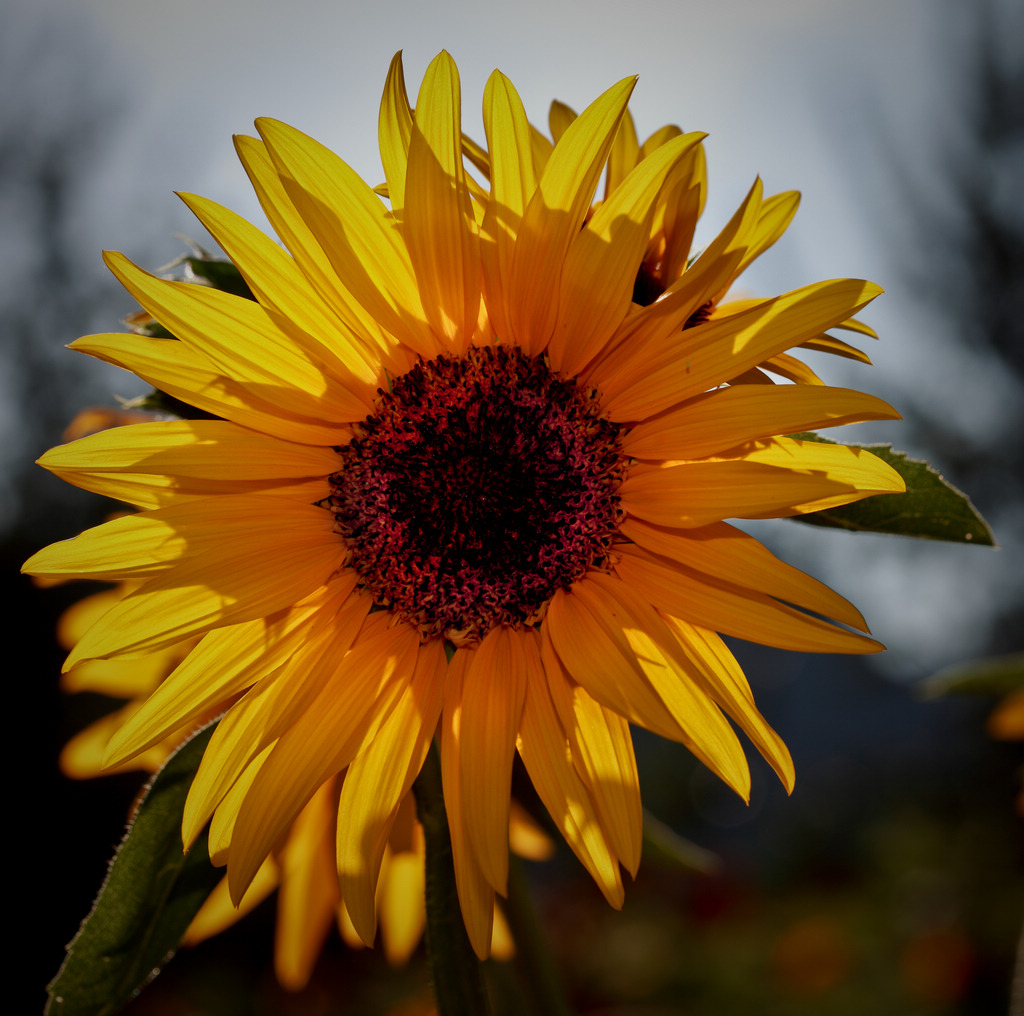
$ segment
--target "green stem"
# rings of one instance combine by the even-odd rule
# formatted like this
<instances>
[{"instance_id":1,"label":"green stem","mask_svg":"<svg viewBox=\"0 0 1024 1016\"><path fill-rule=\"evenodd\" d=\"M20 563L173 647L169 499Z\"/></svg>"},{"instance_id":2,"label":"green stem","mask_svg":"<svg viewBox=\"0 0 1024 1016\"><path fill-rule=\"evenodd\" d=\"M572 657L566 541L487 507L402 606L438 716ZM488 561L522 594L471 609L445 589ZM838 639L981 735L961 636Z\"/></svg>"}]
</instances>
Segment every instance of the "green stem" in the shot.
<instances>
[{"instance_id":1,"label":"green stem","mask_svg":"<svg viewBox=\"0 0 1024 1016\"><path fill-rule=\"evenodd\" d=\"M522 863L515 855L510 855L509 892L505 910L516 947L516 964L519 969L522 984L531 1004L530 1011L538 1016L570 1016L559 975L552 956L551 949L533 904Z\"/></svg>"},{"instance_id":2,"label":"green stem","mask_svg":"<svg viewBox=\"0 0 1024 1016\"><path fill-rule=\"evenodd\" d=\"M444 801L439 753L435 742L431 747L423 767L413 786L419 820L424 830L426 849L426 944L439 1016L488 1016L490 1009L482 974L482 966L470 944L461 913L455 880L452 850Z\"/></svg>"}]
</instances>

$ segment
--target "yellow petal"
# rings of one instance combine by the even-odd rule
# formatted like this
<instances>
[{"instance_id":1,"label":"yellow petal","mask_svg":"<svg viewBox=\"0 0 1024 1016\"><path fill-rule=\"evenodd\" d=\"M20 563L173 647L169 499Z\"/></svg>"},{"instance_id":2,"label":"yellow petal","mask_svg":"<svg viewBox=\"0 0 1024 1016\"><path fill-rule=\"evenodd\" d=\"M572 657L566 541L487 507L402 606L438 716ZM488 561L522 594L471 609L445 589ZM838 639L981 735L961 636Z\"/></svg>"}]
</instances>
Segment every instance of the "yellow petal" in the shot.
<instances>
[{"instance_id":1,"label":"yellow petal","mask_svg":"<svg viewBox=\"0 0 1024 1016\"><path fill-rule=\"evenodd\" d=\"M530 145L535 169L537 173L542 173L553 150L553 143L549 140L536 128L531 125L530 134Z\"/></svg>"},{"instance_id":2,"label":"yellow petal","mask_svg":"<svg viewBox=\"0 0 1024 1016\"><path fill-rule=\"evenodd\" d=\"M861 350L829 334L823 334L813 339L808 340L801 344L801 349L805 349L825 352L868 365L872 364L871 358Z\"/></svg>"},{"instance_id":3,"label":"yellow petal","mask_svg":"<svg viewBox=\"0 0 1024 1016\"><path fill-rule=\"evenodd\" d=\"M635 167L599 208L573 241L564 264L558 301L558 318L549 346L552 368L573 376L601 350L618 327L630 305L636 273L647 245L656 198L673 166L704 139L702 134L688 134L673 139Z\"/></svg>"},{"instance_id":4,"label":"yellow petal","mask_svg":"<svg viewBox=\"0 0 1024 1016\"><path fill-rule=\"evenodd\" d=\"M394 968L403 966L409 959L423 935L426 916L424 904L425 882L424 853L422 845L418 851L393 854L382 877L384 882L380 896L380 916L382 944L387 962Z\"/></svg>"},{"instance_id":5,"label":"yellow petal","mask_svg":"<svg viewBox=\"0 0 1024 1016\"><path fill-rule=\"evenodd\" d=\"M901 477L881 459L862 449L779 437L752 443L735 450L729 457L720 456L643 471L635 469L620 486L622 508L639 519L662 526L691 528L728 518L770 518L804 513L847 503L877 494L901 492L906 488Z\"/></svg>"},{"instance_id":6,"label":"yellow petal","mask_svg":"<svg viewBox=\"0 0 1024 1016\"><path fill-rule=\"evenodd\" d=\"M826 653L868 653L880 651L883 647L872 639L841 629L765 596L689 570L682 566L635 548L623 547L616 571L624 581L660 610L704 628L767 645L799 651Z\"/></svg>"},{"instance_id":7,"label":"yellow petal","mask_svg":"<svg viewBox=\"0 0 1024 1016\"><path fill-rule=\"evenodd\" d=\"M678 651L678 645L667 626L643 594L617 577L603 573L594 573L586 591L605 616L606 624L620 628L654 691L686 734L685 746L745 800L749 800L750 776L745 756L737 737L712 698L708 696L695 676L695 669L690 659Z\"/></svg>"},{"instance_id":8,"label":"yellow petal","mask_svg":"<svg viewBox=\"0 0 1024 1016\"><path fill-rule=\"evenodd\" d=\"M376 931L375 901L378 875L385 848L399 805L410 789L426 757L441 712L446 661L441 639L420 647L410 687L383 724L370 745L350 765L341 792L336 842L336 864L342 892L353 925L366 945L372 945Z\"/></svg>"},{"instance_id":9,"label":"yellow petal","mask_svg":"<svg viewBox=\"0 0 1024 1016\"><path fill-rule=\"evenodd\" d=\"M412 629L402 625L360 642L343 658L321 692L295 723L282 735L258 773L239 810L230 846L229 875L233 898L239 898L281 832L326 779L347 766L357 752L364 737L376 733L411 679L418 639Z\"/></svg>"},{"instance_id":10,"label":"yellow petal","mask_svg":"<svg viewBox=\"0 0 1024 1016\"><path fill-rule=\"evenodd\" d=\"M104 589L75 602L62 613L58 621L56 635L59 645L66 650L70 650L83 636L88 629L128 592L137 587L137 583L124 582L113 588ZM147 684L142 690L148 692L152 688ZM133 697L131 694L120 697ZM97 688L92 690L103 691Z\"/></svg>"},{"instance_id":11,"label":"yellow petal","mask_svg":"<svg viewBox=\"0 0 1024 1016\"><path fill-rule=\"evenodd\" d=\"M38 463L74 485L146 508L159 507L179 498L260 491L315 477L324 479L324 497L328 492L325 479L340 465L334 449L286 442L221 420L172 420L128 425L107 430L49 450Z\"/></svg>"},{"instance_id":12,"label":"yellow petal","mask_svg":"<svg viewBox=\"0 0 1024 1016\"><path fill-rule=\"evenodd\" d=\"M267 402L298 415L340 424L361 418L365 411L365 399L354 395L325 372L319 358L278 327L266 310L254 301L208 287L160 279L136 267L122 255L109 251L104 259L115 276L149 313L182 342L209 359L211 364Z\"/></svg>"},{"instance_id":13,"label":"yellow petal","mask_svg":"<svg viewBox=\"0 0 1024 1016\"><path fill-rule=\"evenodd\" d=\"M737 272L741 273L758 257L773 245L784 233L795 215L800 203L800 193L795 191L781 193L765 199L761 206L754 236L744 255Z\"/></svg>"},{"instance_id":14,"label":"yellow petal","mask_svg":"<svg viewBox=\"0 0 1024 1016\"><path fill-rule=\"evenodd\" d=\"M482 960L487 957L491 942L495 903L495 893L485 876L468 841L461 780L462 760L461 742L464 732L462 722L462 700L465 675L477 650L456 651L447 668L441 727L441 760L443 792L452 845L454 871L461 909L468 937L475 953Z\"/></svg>"},{"instance_id":15,"label":"yellow petal","mask_svg":"<svg viewBox=\"0 0 1024 1016\"><path fill-rule=\"evenodd\" d=\"M290 991L299 991L307 984L332 924L339 898L331 846L338 813L336 787L328 780L313 797L294 822L280 857L281 884L278 894L274 954L275 973L281 986Z\"/></svg>"},{"instance_id":16,"label":"yellow petal","mask_svg":"<svg viewBox=\"0 0 1024 1016\"><path fill-rule=\"evenodd\" d=\"M298 644L292 639L293 653L276 671L269 671L224 714L211 738L193 782L183 817L183 838L187 844L198 834L252 758L285 733L309 707L336 669L337 663L351 647L369 605L368 598L358 597L350 601L320 629L311 627L306 640Z\"/></svg>"},{"instance_id":17,"label":"yellow petal","mask_svg":"<svg viewBox=\"0 0 1024 1016\"><path fill-rule=\"evenodd\" d=\"M787 469L820 473L830 482L856 489L856 494L852 497L849 490L831 491L791 506L787 514L796 514L816 511L880 493L903 493L906 488L903 478L881 458L862 448L784 437L778 437L739 448L719 457L723 461L729 461L735 456L753 464L762 464ZM778 517L774 511L766 508L766 513L752 517Z\"/></svg>"},{"instance_id":18,"label":"yellow petal","mask_svg":"<svg viewBox=\"0 0 1024 1016\"><path fill-rule=\"evenodd\" d=\"M226 878L222 878L195 915L182 940L182 945L193 946L226 930L251 911L272 893L278 883L277 865L273 858L268 858L237 907L231 902Z\"/></svg>"},{"instance_id":19,"label":"yellow petal","mask_svg":"<svg viewBox=\"0 0 1024 1016\"><path fill-rule=\"evenodd\" d=\"M39 551L25 562L22 569L27 574L62 578L89 577L112 579L140 579L154 576L171 568L186 554L201 554L219 542L223 534L223 519L212 518L214 532L207 532L201 521L188 535L183 531L182 522L196 517L184 504L152 513L122 516L88 530L71 539L52 544ZM103 614L121 602L124 596L112 597ZM83 630L74 641L78 643L87 633ZM91 627L100 619L94 616Z\"/></svg>"},{"instance_id":20,"label":"yellow petal","mask_svg":"<svg viewBox=\"0 0 1024 1016\"><path fill-rule=\"evenodd\" d=\"M578 115L571 107L557 100L553 100L549 108L549 114L548 123L552 138L555 144L559 142L571 124L576 120Z\"/></svg>"},{"instance_id":21,"label":"yellow petal","mask_svg":"<svg viewBox=\"0 0 1024 1016\"><path fill-rule=\"evenodd\" d=\"M763 362L761 368L776 374L799 385L823 386L825 382L807 364L792 355L784 353L778 353Z\"/></svg>"},{"instance_id":22,"label":"yellow petal","mask_svg":"<svg viewBox=\"0 0 1024 1016\"><path fill-rule=\"evenodd\" d=\"M250 388L214 367L209 359L178 341L135 335L110 333L83 337L71 343L69 347L131 371L161 391L197 408L267 434L301 443L331 446L343 442L347 428L291 413L287 413L254 393Z\"/></svg>"},{"instance_id":23,"label":"yellow petal","mask_svg":"<svg viewBox=\"0 0 1024 1016\"><path fill-rule=\"evenodd\" d=\"M540 353L546 345L554 327L558 308L558 293L564 261L571 245L577 236L588 211L615 132L636 80L630 77L605 92L571 123L551 154L523 217L514 250L507 297L509 318L514 333L504 339L518 343L527 353Z\"/></svg>"},{"instance_id":24,"label":"yellow petal","mask_svg":"<svg viewBox=\"0 0 1024 1016\"><path fill-rule=\"evenodd\" d=\"M671 287L686 270L695 231L707 195L707 175L705 150L700 146L672 172L659 199L659 211L653 224L658 236L663 239L663 280ZM673 133L662 138L651 149L659 147L680 130L673 126ZM657 138L657 133L645 145Z\"/></svg>"},{"instance_id":25,"label":"yellow petal","mask_svg":"<svg viewBox=\"0 0 1024 1016\"><path fill-rule=\"evenodd\" d=\"M899 414L886 403L870 395L848 389L827 387L735 385L697 396L679 407L639 424L622 438L623 450L634 458L672 460L701 458L759 438L812 430L868 420L899 419Z\"/></svg>"},{"instance_id":26,"label":"yellow petal","mask_svg":"<svg viewBox=\"0 0 1024 1016\"><path fill-rule=\"evenodd\" d=\"M481 254L488 310L499 337L509 342L514 332L508 318L507 295L515 239L525 209L537 185L530 139L530 127L521 100L511 82L496 69L489 78L485 89L483 116L491 158L491 191L484 220Z\"/></svg>"},{"instance_id":27,"label":"yellow petal","mask_svg":"<svg viewBox=\"0 0 1024 1016\"><path fill-rule=\"evenodd\" d=\"M352 332L326 303L286 251L238 214L208 199L182 192L179 195L241 272L257 300L267 309L275 323L301 346L308 349L338 381L367 402L367 412L371 408L373 394L379 382L378 357L366 342Z\"/></svg>"},{"instance_id":28,"label":"yellow petal","mask_svg":"<svg viewBox=\"0 0 1024 1016\"><path fill-rule=\"evenodd\" d=\"M590 576L585 576L567 592L558 590L551 601L545 623L552 645L569 676L599 702L631 721L670 739L685 742L686 734L651 687L621 627L616 625L605 607L607 598L594 588Z\"/></svg>"},{"instance_id":29,"label":"yellow petal","mask_svg":"<svg viewBox=\"0 0 1024 1016\"><path fill-rule=\"evenodd\" d=\"M405 190L410 144L413 127L413 116L405 85L401 50L393 58L390 65L381 102L378 129L379 149L387 183L389 200L394 213L400 216L405 203Z\"/></svg>"},{"instance_id":30,"label":"yellow petal","mask_svg":"<svg viewBox=\"0 0 1024 1016\"><path fill-rule=\"evenodd\" d=\"M745 312L695 326L683 333L682 339L673 334L645 348L643 359L634 366L639 379L621 394L609 400L606 407L613 418L620 420L641 420L736 376L771 356L800 343L850 316L881 292L880 286L857 280L839 280L814 284L763 302Z\"/></svg>"},{"instance_id":31,"label":"yellow petal","mask_svg":"<svg viewBox=\"0 0 1024 1016\"><path fill-rule=\"evenodd\" d=\"M634 122L628 108L624 113L613 140L609 155L605 186L605 200L607 201L614 191L626 178L640 160L640 150Z\"/></svg>"},{"instance_id":32,"label":"yellow petal","mask_svg":"<svg viewBox=\"0 0 1024 1016\"><path fill-rule=\"evenodd\" d=\"M792 793L795 777L793 762L787 747L775 731L769 726L755 706L754 699L742 670L729 650L716 634L678 619L666 616L667 622L693 666L692 675L705 691L744 731L778 775L788 793Z\"/></svg>"},{"instance_id":33,"label":"yellow petal","mask_svg":"<svg viewBox=\"0 0 1024 1016\"><path fill-rule=\"evenodd\" d=\"M216 866L224 866L227 862L239 811L260 770L267 760L275 745L271 744L265 747L249 764L239 778L235 781L217 809L209 826L208 846L211 862ZM234 903L240 903L238 893L232 893L231 898ZM195 788L194 783L190 791L190 797ZM231 890L231 883L229 878L229 893ZM185 838L183 833L183 842L188 842Z\"/></svg>"},{"instance_id":34,"label":"yellow petal","mask_svg":"<svg viewBox=\"0 0 1024 1016\"><path fill-rule=\"evenodd\" d=\"M610 847L586 787L570 762L568 742L548 693L547 680L542 669L532 668L529 675L517 747L534 787L559 830L592 876L612 907L621 908L624 896L618 861Z\"/></svg>"},{"instance_id":35,"label":"yellow petal","mask_svg":"<svg viewBox=\"0 0 1024 1016\"><path fill-rule=\"evenodd\" d=\"M673 282L659 299L626 318L610 344L607 354L600 358L591 372L607 398L612 399L648 374L660 350L669 344L677 353L681 347L680 330L684 328L692 314L713 299L734 277L756 224L762 189L761 181L757 179L741 205L721 232L686 271Z\"/></svg>"},{"instance_id":36,"label":"yellow petal","mask_svg":"<svg viewBox=\"0 0 1024 1016\"><path fill-rule=\"evenodd\" d=\"M130 703L124 707L102 717L71 738L61 750L58 761L59 768L64 775L73 779L89 779L115 772L121 772L135 769L154 772L162 766L171 751L167 745L160 745L137 757L129 764L112 769L104 765L106 745L113 732L128 719L137 707L137 703Z\"/></svg>"},{"instance_id":37,"label":"yellow petal","mask_svg":"<svg viewBox=\"0 0 1024 1016\"><path fill-rule=\"evenodd\" d=\"M208 633L111 740L108 750L108 765L123 761L163 739L171 731L223 706L233 697L281 666L336 616L339 605L344 603L355 584L355 573L344 573L281 615L230 626Z\"/></svg>"},{"instance_id":38,"label":"yellow petal","mask_svg":"<svg viewBox=\"0 0 1024 1016\"><path fill-rule=\"evenodd\" d=\"M174 537L188 544L180 559L123 599L95 625L72 652L66 664L68 669L80 660L106 656L136 655L166 646L217 627L257 619L292 606L321 585L342 565L347 549L334 533L331 513L315 507L247 494L193 501L158 512L166 513L198 508L192 522L174 531ZM209 524L218 513L205 502L213 501L222 513L228 500L247 514L234 514L232 526Z\"/></svg>"},{"instance_id":39,"label":"yellow petal","mask_svg":"<svg viewBox=\"0 0 1024 1016\"><path fill-rule=\"evenodd\" d=\"M585 782L593 799L604 832L614 852L634 877L639 866L642 838L642 813L638 773L628 724L622 717L598 703L580 686L569 681L545 631L542 643L542 656L550 694L569 744L572 761Z\"/></svg>"},{"instance_id":40,"label":"yellow petal","mask_svg":"<svg viewBox=\"0 0 1024 1016\"><path fill-rule=\"evenodd\" d=\"M508 836L512 765L528 672L540 667L538 649L529 633L497 627L488 634L475 652L465 680L462 697L461 778L465 824L470 844L485 876L497 892L505 895L508 872Z\"/></svg>"},{"instance_id":41,"label":"yellow petal","mask_svg":"<svg viewBox=\"0 0 1024 1016\"><path fill-rule=\"evenodd\" d=\"M236 150L253 186L262 207L275 231L294 258L303 273L323 299L355 335L364 337L368 343L389 354L394 353L396 339L384 331L371 312L364 308L336 272L318 238L303 220L289 195L265 144L259 139L243 136L235 136Z\"/></svg>"},{"instance_id":42,"label":"yellow petal","mask_svg":"<svg viewBox=\"0 0 1024 1016\"><path fill-rule=\"evenodd\" d=\"M297 212L319 242L335 271L365 310L386 329L418 353L428 356L436 352L436 344L425 324L424 313L409 256L392 216L367 184L338 156L296 129L273 119L260 118L256 123Z\"/></svg>"},{"instance_id":43,"label":"yellow petal","mask_svg":"<svg viewBox=\"0 0 1024 1016\"><path fill-rule=\"evenodd\" d=\"M555 843L519 802L513 797L510 803L510 816L509 835L510 849L519 856L531 860L542 861L551 859L555 853Z\"/></svg>"},{"instance_id":44,"label":"yellow petal","mask_svg":"<svg viewBox=\"0 0 1024 1016\"><path fill-rule=\"evenodd\" d=\"M444 51L431 62L424 76L416 106L409 152L409 171L406 183L404 234L428 322L449 348L461 353L474 338L480 300L480 255L463 163L461 140L461 97L458 73L452 58Z\"/></svg>"},{"instance_id":45,"label":"yellow petal","mask_svg":"<svg viewBox=\"0 0 1024 1016\"><path fill-rule=\"evenodd\" d=\"M640 147L639 156L645 158L662 145L672 138L677 136L682 133L681 129L675 125L669 124L659 128L646 139Z\"/></svg>"},{"instance_id":46,"label":"yellow petal","mask_svg":"<svg viewBox=\"0 0 1024 1016\"><path fill-rule=\"evenodd\" d=\"M717 523L704 527L675 531L628 518L620 524L620 533L652 553L676 561L695 571L721 579L734 586L752 590L826 616L866 632L867 627L861 614L851 603L828 587L805 573L781 561L756 539L725 523Z\"/></svg>"},{"instance_id":47,"label":"yellow petal","mask_svg":"<svg viewBox=\"0 0 1024 1016\"><path fill-rule=\"evenodd\" d=\"M62 691L70 693L89 691L122 699L143 698L151 693L168 674L172 672L194 643L191 640L135 660L95 660L86 662L60 676L60 687ZM120 593L112 602L120 599Z\"/></svg>"}]
</instances>

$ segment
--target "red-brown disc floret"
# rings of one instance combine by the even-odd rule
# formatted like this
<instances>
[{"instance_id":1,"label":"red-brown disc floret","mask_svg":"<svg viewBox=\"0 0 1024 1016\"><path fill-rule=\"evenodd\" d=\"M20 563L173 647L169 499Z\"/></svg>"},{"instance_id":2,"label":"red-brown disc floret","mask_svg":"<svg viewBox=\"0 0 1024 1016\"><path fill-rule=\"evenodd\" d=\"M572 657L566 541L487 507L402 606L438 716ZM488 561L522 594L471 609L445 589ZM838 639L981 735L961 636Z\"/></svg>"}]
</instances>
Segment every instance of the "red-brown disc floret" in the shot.
<instances>
[{"instance_id":1,"label":"red-brown disc floret","mask_svg":"<svg viewBox=\"0 0 1024 1016\"><path fill-rule=\"evenodd\" d=\"M422 361L378 395L377 411L360 424L350 444L337 448L341 466L330 478L337 530L350 547L350 561L377 602L414 624L426 637L443 635L460 644L475 642L498 624L517 626L536 622L551 595L604 561L618 522L618 488L627 465L618 441L619 426L601 416L598 393L551 371L543 357L530 356L511 346L473 347L464 355Z\"/></svg>"}]
</instances>

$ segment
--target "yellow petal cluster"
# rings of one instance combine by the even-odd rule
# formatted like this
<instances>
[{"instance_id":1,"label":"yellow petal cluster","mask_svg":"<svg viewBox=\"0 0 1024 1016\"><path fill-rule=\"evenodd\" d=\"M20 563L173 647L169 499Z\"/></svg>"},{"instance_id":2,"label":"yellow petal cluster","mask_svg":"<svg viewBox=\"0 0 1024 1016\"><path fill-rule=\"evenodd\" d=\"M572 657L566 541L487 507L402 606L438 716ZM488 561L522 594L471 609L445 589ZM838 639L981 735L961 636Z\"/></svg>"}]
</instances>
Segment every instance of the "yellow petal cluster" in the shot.
<instances>
[{"instance_id":1,"label":"yellow petal cluster","mask_svg":"<svg viewBox=\"0 0 1024 1016\"><path fill-rule=\"evenodd\" d=\"M459 894L470 940L481 957L490 947L495 895L506 891L511 771L517 753L552 819L612 905L623 903L622 870L634 874L640 861L640 793L629 727L634 723L683 744L745 799L751 782L736 724L791 788L794 768L783 743L757 710L749 685L718 633L806 652L874 652L856 609L724 521L795 515L904 489L899 475L869 453L786 436L809 429L898 416L877 398L820 384L789 351L846 326L881 290L865 280L826 280L768 299L722 302L738 273L778 237L796 206L792 195L764 199L758 183L721 233L694 259L689 248L704 189L703 135L666 130L641 147L630 139L626 109L635 80L617 82L577 116L562 116L552 145L537 136L510 81L495 71L484 90L485 153L462 140L460 77L444 52L429 65L413 108L395 57L381 103L380 140L387 201L330 150L285 123L264 119L235 146L280 244L212 201L184 198L241 271L256 300L154 277L115 253L106 258L116 277L175 340L116 334L87 336L74 347L120 366L215 419L162 421L119 428L49 451L41 463L70 482L122 499L142 511L38 552L25 569L51 578L82 576L140 583L81 636L66 665L143 656L197 637L201 641L109 742L111 765L132 758L207 711L230 704L208 748L185 809L184 838L188 845L209 821L212 858L227 865L231 898L239 901L280 838L329 785L339 793L334 862L353 925L365 942L376 932L373 902L386 845L432 741L438 739ZM590 392L622 438L618 525L610 551L520 623L501 624L460 645L429 636L368 593L329 507L339 452L362 434L395 380L438 358L461 362L471 351L501 345ZM764 365L797 384L765 385ZM636 299L644 275L654 278L653 298ZM465 164L487 171L486 187Z\"/></svg>"},{"instance_id":2,"label":"yellow petal cluster","mask_svg":"<svg viewBox=\"0 0 1024 1016\"><path fill-rule=\"evenodd\" d=\"M236 906L231 900L227 879L222 880L190 924L183 943L193 946L230 927L277 889L278 897L274 953L275 972L281 986L296 991L305 987L332 925L336 925L346 943L356 949L363 945L341 893L334 854L335 833L342 780L335 776L320 787L267 858ZM116 770L102 766L109 739L195 647L195 639L142 657L92 660L62 675L62 689L68 692L86 691L128 701L88 726L65 745L60 757L60 769L69 777L88 780ZM412 794L405 796L381 857L379 881L374 905L384 956L393 967L404 966L421 939L424 926L424 832L415 816ZM65 610L58 625L58 641L70 650L97 618L135 588L130 582L88 596ZM550 856L554 846L520 806L513 801L510 829L513 850L539 860ZM193 729L174 732L117 768L156 772ZM496 909L490 954L506 959L512 954L512 940L500 910Z\"/></svg>"}]
</instances>

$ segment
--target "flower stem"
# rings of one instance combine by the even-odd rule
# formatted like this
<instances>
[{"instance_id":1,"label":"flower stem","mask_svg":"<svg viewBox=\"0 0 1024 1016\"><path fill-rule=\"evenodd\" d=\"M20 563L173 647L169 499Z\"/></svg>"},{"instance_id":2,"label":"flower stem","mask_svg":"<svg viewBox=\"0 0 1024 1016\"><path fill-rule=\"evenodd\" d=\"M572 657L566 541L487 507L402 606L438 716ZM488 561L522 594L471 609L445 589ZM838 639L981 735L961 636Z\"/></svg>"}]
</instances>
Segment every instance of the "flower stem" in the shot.
<instances>
[{"instance_id":1,"label":"flower stem","mask_svg":"<svg viewBox=\"0 0 1024 1016\"><path fill-rule=\"evenodd\" d=\"M435 742L431 747L422 769L413 786L419 821L423 827L426 846L426 944L439 1016L488 1016L490 1009L482 974L482 967L469 942L460 908L455 880L452 851L443 795L439 753Z\"/></svg>"},{"instance_id":2,"label":"flower stem","mask_svg":"<svg viewBox=\"0 0 1024 1016\"><path fill-rule=\"evenodd\" d=\"M570 1016L560 979L542 926L533 904L522 863L515 855L510 855L509 890L505 910L516 947L516 962L524 989L528 994L532 1012L540 1016Z\"/></svg>"}]
</instances>

